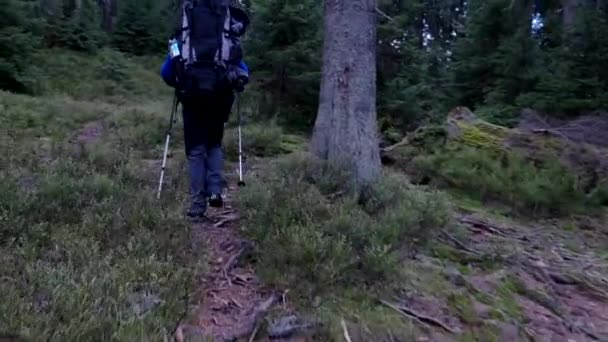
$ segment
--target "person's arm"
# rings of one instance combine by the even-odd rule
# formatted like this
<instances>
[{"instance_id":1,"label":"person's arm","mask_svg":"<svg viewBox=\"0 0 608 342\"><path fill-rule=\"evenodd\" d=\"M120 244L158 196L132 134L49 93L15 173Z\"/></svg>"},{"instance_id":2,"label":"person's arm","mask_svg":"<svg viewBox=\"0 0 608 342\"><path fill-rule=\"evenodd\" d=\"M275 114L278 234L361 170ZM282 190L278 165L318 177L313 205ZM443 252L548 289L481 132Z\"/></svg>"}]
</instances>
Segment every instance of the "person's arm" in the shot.
<instances>
[{"instance_id":1,"label":"person's arm","mask_svg":"<svg viewBox=\"0 0 608 342\"><path fill-rule=\"evenodd\" d=\"M246 74L248 78L249 76L249 69L246 63L242 60L241 60L239 64L239 68L244 71L245 75Z\"/></svg>"},{"instance_id":2,"label":"person's arm","mask_svg":"<svg viewBox=\"0 0 608 342\"><path fill-rule=\"evenodd\" d=\"M176 85L176 78L173 60L168 56L167 56L161 67L161 74L160 72L161 77L165 83L171 87L175 87Z\"/></svg>"},{"instance_id":3,"label":"person's arm","mask_svg":"<svg viewBox=\"0 0 608 342\"><path fill-rule=\"evenodd\" d=\"M239 72L238 70L238 74L237 83L236 89L238 93L244 91L245 85L248 84L249 80L249 69L246 63L245 63L242 59L238 65Z\"/></svg>"}]
</instances>

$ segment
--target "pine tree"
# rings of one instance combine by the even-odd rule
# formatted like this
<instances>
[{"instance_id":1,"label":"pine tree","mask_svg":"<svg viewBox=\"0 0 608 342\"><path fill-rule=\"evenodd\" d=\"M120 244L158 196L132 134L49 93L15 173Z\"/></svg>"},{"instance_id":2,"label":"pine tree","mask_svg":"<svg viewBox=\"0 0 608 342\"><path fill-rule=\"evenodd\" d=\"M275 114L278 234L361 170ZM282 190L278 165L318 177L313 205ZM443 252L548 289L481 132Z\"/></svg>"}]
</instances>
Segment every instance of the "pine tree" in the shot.
<instances>
[{"instance_id":1,"label":"pine tree","mask_svg":"<svg viewBox=\"0 0 608 342\"><path fill-rule=\"evenodd\" d=\"M281 114L277 116L291 126L297 128L311 127L314 119L313 114L318 104L318 88L320 80L321 56L321 39L322 29L321 8L318 1L312 0L251 0L252 21L251 30L244 43L246 51L245 58L253 71L255 78L264 94L261 100L261 112L267 115Z\"/></svg>"},{"instance_id":2,"label":"pine tree","mask_svg":"<svg viewBox=\"0 0 608 342\"><path fill-rule=\"evenodd\" d=\"M167 45L167 41L174 28L174 24L176 21L173 2L168 0L163 1L147 0L131 0L127 2L122 2L119 11L116 27L112 34L112 45L121 51L137 55L155 54L165 52Z\"/></svg>"},{"instance_id":3,"label":"pine tree","mask_svg":"<svg viewBox=\"0 0 608 342\"><path fill-rule=\"evenodd\" d=\"M608 107L608 72L605 67L608 62L608 36L604 33L608 32L608 16L606 11L590 5L587 9L579 9L575 22L565 31L561 22L553 21L546 27L548 32L542 55L539 58L541 62L540 80L531 92L521 97L519 103L523 106L528 106L542 110L548 114L558 116L574 116L598 109Z\"/></svg>"},{"instance_id":4,"label":"pine tree","mask_svg":"<svg viewBox=\"0 0 608 342\"><path fill-rule=\"evenodd\" d=\"M536 66L537 46L533 39L530 28L532 9L530 2L517 3L507 0L493 0L485 1L475 0L469 2L466 26L463 37L456 42L450 74L452 95L451 106L463 105L471 108L490 107L497 110L490 110L492 118L502 124L511 124L518 111L515 104L520 96L534 88L538 78Z\"/></svg>"},{"instance_id":5,"label":"pine tree","mask_svg":"<svg viewBox=\"0 0 608 342\"><path fill-rule=\"evenodd\" d=\"M102 16L102 10L95 0L46 0L41 3L41 15L44 22L44 41L47 47L61 47L79 51L83 51L92 52L104 44L106 38L101 26Z\"/></svg>"},{"instance_id":6,"label":"pine tree","mask_svg":"<svg viewBox=\"0 0 608 342\"><path fill-rule=\"evenodd\" d=\"M18 0L0 0L0 89L22 92L26 92L28 90L22 79L22 76L30 62L29 58L31 54L37 46L37 40L29 32L30 24L26 18L26 14L22 2Z\"/></svg>"},{"instance_id":7,"label":"pine tree","mask_svg":"<svg viewBox=\"0 0 608 342\"><path fill-rule=\"evenodd\" d=\"M432 34L429 27L420 27L420 18L434 15L437 19L437 32L444 23L439 21L440 14L432 12L437 8L428 6L427 1L384 1L379 4L382 12L379 18L378 33L378 102L379 114L383 131L396 128L402 132L418 124L422 118L427 118L432 113L440 110L438 103L442 96L441 83L444 74L445 56L445 50L450 43L426 39Z\"/></svg>"}]
</instances>

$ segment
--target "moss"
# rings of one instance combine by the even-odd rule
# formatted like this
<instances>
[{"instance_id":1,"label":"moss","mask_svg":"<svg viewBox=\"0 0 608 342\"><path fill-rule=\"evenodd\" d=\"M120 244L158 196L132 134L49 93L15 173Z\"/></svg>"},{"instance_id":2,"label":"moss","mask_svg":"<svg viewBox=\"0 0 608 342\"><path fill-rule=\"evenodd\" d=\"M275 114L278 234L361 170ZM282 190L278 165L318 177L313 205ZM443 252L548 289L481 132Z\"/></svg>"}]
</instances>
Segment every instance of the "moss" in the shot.
<instances>
[{"instance_id":1,"label":"moss","mask_svg":"<svg viewBox=\"0 0 608 342\"><path fill-rule=\"evenodd\" d=\"M458 127L461 129L461 135L455 140L457 141L471 147L487 149L499 152L504 151L503 140L506 135L506 128L486 123L482 124L470 124L462 122L457 122Z\"/></svg>"},{"instance_id":2,"label":"moss","mask_svg":"<svg viewBox=\"0 0 608 342\"><path fill-rule=\"evenodd\" d=\"M507 277L501 285L497 290L499 303L498 303L503 312L510 316L518 321L522 321L524 316L516 300L516 295L523 291L521 283L515 279L511 277Z\"/></svg>"},{"instance_id":3,"label":"moss","mask_svg":"<svg viewBox=\"0 0 608 342\"><path fill-rule=\"evenodd\" d=\"M448 302L450 306L456 311L461 320L466 323L474 325L479 323L480 319L475 310L471 298L467 294L461 293L453 293L448 296Z\"/></svg>"}]
</instances>

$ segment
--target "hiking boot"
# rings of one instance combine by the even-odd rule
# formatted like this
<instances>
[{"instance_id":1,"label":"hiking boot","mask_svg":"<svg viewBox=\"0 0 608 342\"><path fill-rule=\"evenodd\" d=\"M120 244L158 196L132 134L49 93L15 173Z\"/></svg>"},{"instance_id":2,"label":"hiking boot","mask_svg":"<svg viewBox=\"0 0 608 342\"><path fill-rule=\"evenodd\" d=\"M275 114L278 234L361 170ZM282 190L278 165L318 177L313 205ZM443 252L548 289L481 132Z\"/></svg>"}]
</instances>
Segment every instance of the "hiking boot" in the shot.
<instances>
[{"instance_id":1,"label":"hiking boot","mask_svg":"<svg viewBox=\"0 0 608 342\"><path fill-rule=\"evenodd\" d=\"M190 219L202 219L206 217L205 215L206 209L203 205L197 204L192 204L186 214Z\"/></svg>"},{"instance_id":2,"label":"hiking boot","mask_svg":"<svg viewBox=\"0 0 608 342\"><path fill-rule=\"evenodd\" d=\"M223 205L223 200L221 195L219 194L212 194L209 198L209 205L212 207L217 208L221 208Z\"/></svg>"}]
</instances>

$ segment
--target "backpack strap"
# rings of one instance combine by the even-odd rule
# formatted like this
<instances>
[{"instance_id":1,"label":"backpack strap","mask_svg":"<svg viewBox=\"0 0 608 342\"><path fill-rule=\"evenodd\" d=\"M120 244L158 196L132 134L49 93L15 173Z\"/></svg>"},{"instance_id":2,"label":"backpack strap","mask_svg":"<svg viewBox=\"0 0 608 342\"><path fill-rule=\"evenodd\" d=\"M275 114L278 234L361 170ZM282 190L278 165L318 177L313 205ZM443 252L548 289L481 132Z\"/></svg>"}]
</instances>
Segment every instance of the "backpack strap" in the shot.
<instances>
[{"instance_id":1,"label":"backpack strap","mask_svg":"<svg viewBox=\"0 0 608 342\"><path fill-rule=\"evenodd\" d=\"M191 15L193 4L191 0L184 0L182 8L182 19L181 32L182 50L181 52L183 61L187 64L192 63L192 48L189 37L189 31L192 27L192 20Z\"/></svg>"},{"instance_id":2,"label":"backpack strap","mask_svg":"<svg viewBox=\"0 0 608 342\"><path fill-rule=\"evenodd\" d=\"M225 18L221 25L218 29L218 37L220 46L219 53L220 53L219 58L220 63L225 67L225 61L229 60L230 54L230 44L225 44L225 38L230 39L229 34L230 27L231 21L231 12L229 7L226 7L225 12Z\"/></svg>"}]
</instances>

